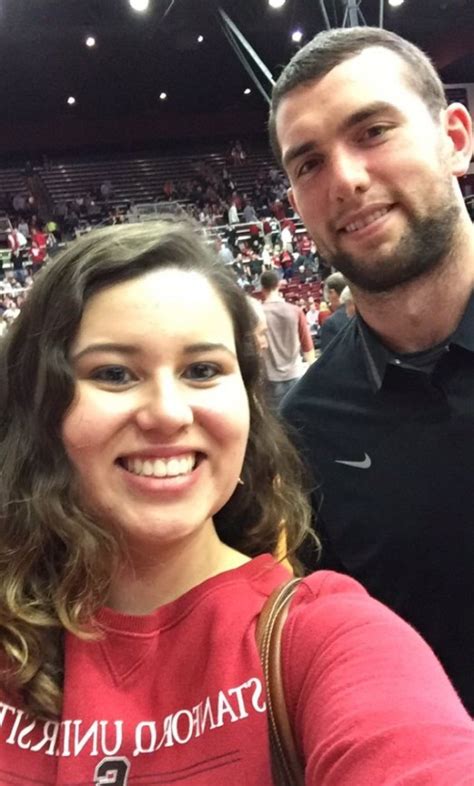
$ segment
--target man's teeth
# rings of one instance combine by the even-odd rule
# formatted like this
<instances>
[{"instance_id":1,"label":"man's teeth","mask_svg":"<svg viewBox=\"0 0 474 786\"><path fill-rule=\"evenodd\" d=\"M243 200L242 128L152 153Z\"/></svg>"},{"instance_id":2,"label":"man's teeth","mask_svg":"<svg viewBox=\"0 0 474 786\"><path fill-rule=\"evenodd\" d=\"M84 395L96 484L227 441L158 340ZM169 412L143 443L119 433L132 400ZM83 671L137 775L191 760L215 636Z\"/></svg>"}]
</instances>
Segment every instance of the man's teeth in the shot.
<instances>
[{"instance_id":1,"label":"man's teeth","mask_svg":"<svg viewBox=\"0 0 474 786\"><path fill-rule=\"evenodd\" d=\"M162 458L156 459L146 459L132 458L124 460L126 468L131 473L143 476L162 478L167 477L174 477L188 474L193 470L196 460L195 454L191 454L184 456L174 457L167 459Z\"/></svg>"},{"instance_id":2,"label":"man's teeth","mask_svg":"<svg viewBox=\"0 0 474 786\"><path fill-rule=\"evenodd\" d=\"M345 228L346 232L350 233L363 228L386 214L389 210L389 208L383 208L375 211L366 217L355 222L348 224Z\"/></svg>"}]
</instances>

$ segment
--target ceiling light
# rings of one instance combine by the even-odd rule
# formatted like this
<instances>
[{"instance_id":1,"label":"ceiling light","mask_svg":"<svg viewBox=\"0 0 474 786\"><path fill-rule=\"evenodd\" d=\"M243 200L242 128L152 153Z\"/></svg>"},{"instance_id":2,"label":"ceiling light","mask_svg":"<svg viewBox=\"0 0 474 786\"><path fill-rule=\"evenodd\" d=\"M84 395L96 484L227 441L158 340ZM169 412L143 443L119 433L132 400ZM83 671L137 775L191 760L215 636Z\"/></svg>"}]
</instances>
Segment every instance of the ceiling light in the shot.
<instances>
[{"instance_id":1,"label":"ceiling light","mask_svg":"<svg viewBox=\"0 0 474 786\"><path fill-rule=\"evenodd\" d=\"M72 106L73 105L77 102L76 101L75 97L71 96L69 96L67 100L68 105Z\"/></svg>"},{"instance_id":2,"label":"ceiling light","mask_svg":"<svg viewBox=\"0 0 474 786\"><path fill-rule=\"evenodd\" d=\"M405 0L389 0L389 5L393 7L397 7L402 5L404 1Z\"/></svg>"},{"instance_id":3,"label":"ceiling light","mask_svg":"<svg viewBox=\"0 0 474 786\"><path fill-rule=\"evenodd\" d=\"M246 88L244 91L244 95L248 95L251 94L251 90L250 88Z\"/></svg>"},{"instance_id":4,"label":"ceiling light","mask_svg":"<svg viewBox=\"0 0 474 786\"><path fill-rule=\"evenodd\" d=\"M269 6L275 9L279 9L285 5L286 0L268 0L269 4Z\"/></svg>"},{"instance_id":5,"label":"ceiling light","mask_svg":"<svg viewBox=\"0 0 474 786\"><path fill-rule=\"evenodd\" d=\"M161 92L159 96L160 100L164 101L165 100L167 99L167 93L165 92Z\"/></svg>"},{"instance_id":6,"label":"ceiling light","mask_svg":"<svg viewBox=\"0 0 474 786\"><path fill-rule=\"evenodd\" d=\"M199 35L197 39L198 43L202 43L204 41L204 37L203 35Z\"/></svg>"},{"instance_id":7,"label":"ceiling light","mask_svg":"<svg viewBox=\"0 0 474 786\"><path fill-rule=\"evenodd\" d=\"M298 29L293 32L291 37L293 42L298 43L300 43L303 37L303 35L302 31Z\"/></svg>"},{"instance_id":8,"label":"ceiling light","mask_svg":"<svg viewBox=\"0 0 474 786\"><path fill-rule=\"evenodd\" d=\"M143 12L149 9L149 0L129 0L130 5L132 9L138 12Z\"/></svg>"},{"instance_id":9,"label":"ceiling light","mask_svg":"<svg viewBox=\"0 0 474 786\"><path fill-rule=\"evenodd\" d=\"M86 46L90 48L95 46L96 44L96 40L94 36L88 36L85 41Z\"/></svg>"}]
</instances>

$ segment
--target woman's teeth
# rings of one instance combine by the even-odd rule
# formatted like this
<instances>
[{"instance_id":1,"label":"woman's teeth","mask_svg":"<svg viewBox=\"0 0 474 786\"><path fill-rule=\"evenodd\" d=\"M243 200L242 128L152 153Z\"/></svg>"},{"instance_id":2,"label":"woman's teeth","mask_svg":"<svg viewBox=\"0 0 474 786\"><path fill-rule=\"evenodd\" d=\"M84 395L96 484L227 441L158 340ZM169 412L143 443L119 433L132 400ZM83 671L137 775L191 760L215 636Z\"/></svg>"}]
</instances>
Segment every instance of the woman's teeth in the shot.
<instances>
[{"instance_id":1,"label":"woman's teeth","mask_svg":"<svg viewBox=\"0 0 474 786\"><path fill-rule=\"evenodd\" d=\"M124 458L124 465L128 471L134 474L142 476L162 478L167 477L174 477L191 473L194 468L196 461L196 454L184 455L167 459L161 458L154 459Z\"/></svg>"}]
</instances>

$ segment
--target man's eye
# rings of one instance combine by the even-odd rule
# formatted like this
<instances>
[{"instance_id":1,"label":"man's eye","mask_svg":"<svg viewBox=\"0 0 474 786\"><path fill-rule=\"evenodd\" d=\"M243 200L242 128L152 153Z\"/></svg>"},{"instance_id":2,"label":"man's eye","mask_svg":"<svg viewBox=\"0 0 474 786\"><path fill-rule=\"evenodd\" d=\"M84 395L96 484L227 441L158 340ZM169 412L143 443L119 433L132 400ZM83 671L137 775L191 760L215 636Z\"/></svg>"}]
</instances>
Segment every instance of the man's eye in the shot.
<instances>
[{"instance_id":1,"label":"man's eye","mask_svg":"<svg viewBox=\"0 0 474 786\"><path fill-rule=\"evenodd\" d=\"M321 162L316 159L311 159L304 162L299 168L297 172L297 176L304 175L316 169L320 166Z\"/></svg>"},{"instance_id":2,"label":"man's eye","mask_svg":"<svg viewBox=\"0 0 474 786\"><path fill-rule=\"evenodd\" d=\"M212 379L221 373L221 367L214 363L200 362L202 363L194 363L187 367L183 375L184 378L194 381L206 381Z\"/></svg>"},{"instance_id":3,"label":"man's eye","mask_svg":"<svg viewBox=\"0 0 474 786\"><path fill-rule=\"evenodd\" d=\"M366 130L363 135L363 139L369 140L373 139L377 139L383 136L390 130L390 126L380 125L375 125Z\"/></svg>"},{"instance_id":4,"label":"man's eye","mask_svg":"<svg viewBox=\"0 0 474 786\"><path fill-rule=\"evenodd\" d=\"M126 385L135 380L134 378L129 370L122 366L107 366L99 368L93 371L91 375L91 378L97 381L114 385Z\"/></svg>"}]
</instances>

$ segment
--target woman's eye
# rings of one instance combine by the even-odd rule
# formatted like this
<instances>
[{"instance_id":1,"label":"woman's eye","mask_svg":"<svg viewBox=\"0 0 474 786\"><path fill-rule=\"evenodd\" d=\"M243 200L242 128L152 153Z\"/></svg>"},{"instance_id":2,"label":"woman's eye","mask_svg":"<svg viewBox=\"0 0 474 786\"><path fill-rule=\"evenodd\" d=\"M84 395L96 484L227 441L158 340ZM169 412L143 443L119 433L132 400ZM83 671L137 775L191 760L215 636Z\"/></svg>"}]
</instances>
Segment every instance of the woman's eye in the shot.
<instances>
[{"instance_id":1,"label":"woman's eye","mask_svg":"<svg viewBox=\"0 0 474 786\"><path fill-rule=\"evenodd\" d=\"M129 370L122 366L107 366L94 370L90 376L94 380L105 383L115 385L126 385L134 381L134 378Z\"/></svg>"},{"instance_id":2,"label":"woman's eye","mask_svg":"<svg viewBox=\"0 0 474 786\"><path fill-rule=\"evenodd\" d=\"M184 378L195 381L206 381L212 379L221 373L221 367L214 363L202 362L200 363L194 363L187 367L183 375Z\"/></svg>"}]
</instances>

